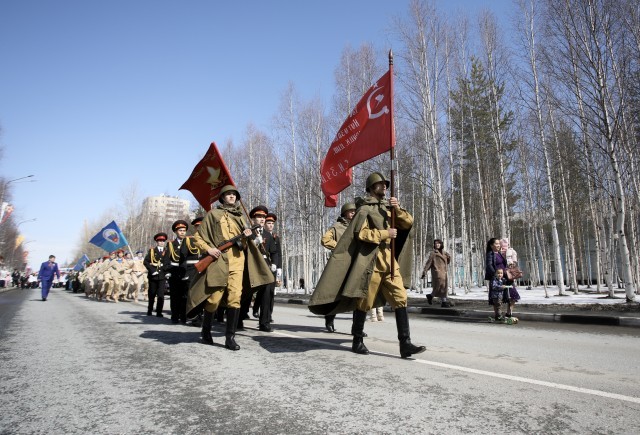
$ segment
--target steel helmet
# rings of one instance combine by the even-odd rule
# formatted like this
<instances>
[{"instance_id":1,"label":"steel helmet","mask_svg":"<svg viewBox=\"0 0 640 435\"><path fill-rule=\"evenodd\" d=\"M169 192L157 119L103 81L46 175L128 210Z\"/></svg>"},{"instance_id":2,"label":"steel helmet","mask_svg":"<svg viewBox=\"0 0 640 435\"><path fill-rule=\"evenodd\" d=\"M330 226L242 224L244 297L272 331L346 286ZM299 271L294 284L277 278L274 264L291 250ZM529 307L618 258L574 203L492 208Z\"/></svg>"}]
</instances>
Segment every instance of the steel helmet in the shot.
<instances>
[{"instance_id":1,"label":"steel helmet","mask_svg":"<svg viewBox=\"0 0 640 435\"><path fill-rule=\"evenodd\" d=\"M379 182L384 182L386 185L388 189L390 185L390 183L381 172L374 172L367 177L366 184L366 191L369 191L370 187Z\"/></svg>"}]
</instances>

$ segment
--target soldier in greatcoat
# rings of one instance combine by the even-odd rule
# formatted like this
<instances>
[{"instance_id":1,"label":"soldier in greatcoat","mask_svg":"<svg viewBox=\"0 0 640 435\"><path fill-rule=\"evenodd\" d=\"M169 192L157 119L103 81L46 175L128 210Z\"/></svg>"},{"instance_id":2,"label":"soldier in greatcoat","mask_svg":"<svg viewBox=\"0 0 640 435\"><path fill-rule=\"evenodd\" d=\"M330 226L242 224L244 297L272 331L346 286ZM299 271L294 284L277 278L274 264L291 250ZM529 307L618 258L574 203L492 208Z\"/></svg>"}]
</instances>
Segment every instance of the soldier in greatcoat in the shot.
<instances>
[{"instance_id":1,"label":"soldier in greatcoat","mask_svg":"<svg viewBox=\"0 0 640 435\"><path fill-rule=\"evenodd\" d=\"M341 238L354 216L356 211L356 207L355 203L347 203L342 206L340 215L334 225L325 232L321 240L321 245L332 252L335 248L340 238ZM334 319L335 321L336 314L325 315L325 326L328 332L332 333L335 332Z\"/></svg>"},{"instance_id":2,"label":"soldier in greatcoat","mask_svg":"<svg viewBox=\"0 0 640 435\"><path fill-rule=\"evenodd\" d=\"M384 199L390 182L380 172L373 172L366 180L366 196L355 201L358 208L356 214L338 243L322 274L310 301L309 308L313 313L326 315L349 311L355 308L352 330L353 336L352 351L359 354L370 353L362 341L367 311L374 307L383 306L386 299L395 312L401 358L426 351L425 346L416 346L411 343L407 307L407 294L403 282L410 282L412 263L412 216L400 206L397 198ZM391 277L391 239L395 239L397 259L394 263L394 277ZM390 228L391 207L395 210L397 228Z\"/></svg>"},{"instance_id":3,"label":"soldier in greatcoat","mask_svg":"<svg viewBox=\"0 0 640 435\"><path fill-rule=\"evenodd\" d=\"M273 276L254 243L245 239L253 235L251 229L246 227L239 201L241 196L235 186L227 185L220 190L220 204L213 208L208 212L194 237L195 244L202 251L213 257L214 261L193 282L189 292L187 311L189 313L204 302L204 312L202 330L202 339L204 344L213 344L211 333L212 318L222 299L226 296L227 316L225 339L225 347L231 350L239 350L240 346L235 342L235 334L237 326L243 282L243 274L246 268L251 289L273 281ZM230 248L223 252L218 249L224 242L243 233L243 237Z\"/></svg>"}]
</instances>

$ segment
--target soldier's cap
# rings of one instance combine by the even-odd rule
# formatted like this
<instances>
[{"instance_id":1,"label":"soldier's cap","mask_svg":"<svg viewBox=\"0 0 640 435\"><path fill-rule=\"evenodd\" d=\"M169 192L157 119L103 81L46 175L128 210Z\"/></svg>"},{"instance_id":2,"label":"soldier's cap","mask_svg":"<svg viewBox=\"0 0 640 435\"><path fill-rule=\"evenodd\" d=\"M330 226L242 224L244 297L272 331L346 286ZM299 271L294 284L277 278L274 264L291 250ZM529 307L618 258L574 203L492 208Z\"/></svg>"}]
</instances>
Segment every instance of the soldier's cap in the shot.
<instances>
[{"instance_id":1,"label":"soldier's cap","mask_svg":"<svg viewBox=\"0 0 640 435\"><path fill-rule=\"evenodd\" d=\"M234 192L236 196L236 200L240 200L241 198L239 192L235 186L230 185L226 185L221 188L219 195L219 202L223 204L223 197L226 193L230 192Z\"/></svg>"},{"instance_id":2,"label":"soldier's cap","mask_svg":"<svg viewBox=\"0 0 640 435\"><path fill-rule=\"evenodd\" d=\"M172 227L172 231L175 232L179 229L184 228L184 229L188 229L188 224L186 221L182 220L177 220L173 223Z\"/></svg>"},{"instance_id":3,"label":"soldier's cap","mask_svg":"<svg viewBox=\"0 0 640 435\"><path fill-rule=\"evenodd\" d=\"M277 216L273 213L268 213L266 218L265 221L268 222L276 222L277 220Z\"/></svg>"},{"instance_id":4,"label":"soldier's cap","mask_svg":"<svg viewBox=\"0 0 640 435\"><path fill-rule=\"evenodd\" d=\"M108 255L106 255L102 257L103 261L104 259L108 259L111 257Z\"/></svg>"},{"instance_id":5,"label":"soldier's cap","mask_svg":"<svg viewBox=\"0 0 640 435\"><path fill-rule=\"evenodd\" d=\"M162 232L160 232L153 236L154 241L158 242L159 241L166 241L168 237L166 233Z\"/></svg>"},{"instance_id":6,"label":"soldier's cap","mask_svg":"<svg viewBox=\"0 0 640 435\"><path fill-rule=\"evenodd\" d=\"M191 225L195 226L199 226L202 223L203 217L197 217L191 221Z\"/></svg>"},{"instance_id":7,"label":"soldier's cap","mask_svg":"<svg viewBox=\"0 0 640 435\"><path fill-rule=\"evenodd\" d=\"M268 213L268 209L264 206L262 205L258 205L251 210L249 214L250 218L261 217L259 216L266 217Z\"/></svg>"}]
</instances>

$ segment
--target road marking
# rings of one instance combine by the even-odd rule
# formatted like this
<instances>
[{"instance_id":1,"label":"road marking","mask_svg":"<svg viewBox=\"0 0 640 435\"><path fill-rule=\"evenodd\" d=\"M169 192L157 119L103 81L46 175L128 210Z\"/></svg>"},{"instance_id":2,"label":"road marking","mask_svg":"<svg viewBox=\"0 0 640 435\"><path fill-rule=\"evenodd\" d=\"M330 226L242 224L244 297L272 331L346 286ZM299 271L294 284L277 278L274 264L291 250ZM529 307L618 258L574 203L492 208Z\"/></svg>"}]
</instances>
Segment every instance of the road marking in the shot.
<instances>
[{"instance_id":1,"label":"road marking","mask_svg":"<svg viewBox=\"0 0 640 435\"><path fill-rule=\"evenodd\" d=\"M408 360L418 363L442 368L481 375L513 381L563 390L603 397L613 399L640 404L640 398L602 391L578 387L556 383L498 373L439 362L415 358ZM319 344L328 345L339 348L349 348L350 345L338 344L325 341L326 340L303 337L278 331L274 331L276 334L290 338L296 338ZM371 354L383 355L386 356L397 357L399 355L376 351L370 351Z\"/></svg>"}]
</instances>

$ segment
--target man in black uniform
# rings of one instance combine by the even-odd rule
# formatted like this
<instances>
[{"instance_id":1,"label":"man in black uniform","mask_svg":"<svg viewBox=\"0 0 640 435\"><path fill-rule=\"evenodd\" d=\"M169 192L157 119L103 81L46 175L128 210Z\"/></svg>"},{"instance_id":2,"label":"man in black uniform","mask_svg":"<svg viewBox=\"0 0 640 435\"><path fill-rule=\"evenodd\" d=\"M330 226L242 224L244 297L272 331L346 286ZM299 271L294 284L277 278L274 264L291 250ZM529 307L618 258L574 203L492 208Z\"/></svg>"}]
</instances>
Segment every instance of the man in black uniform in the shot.
<instances>
[{"instance_id":1,"label":"man in black uniform","mask_svg":"<svg viewBox=\"0 0 640 435\"><path fill-rule=\"evenodd\" d=\"M154 303L156 295L158 299L156 307L156 317L163 317L162 311L164 303L165 271L164 267L165 245L167 238L167 234L162 232L153 236L156 243L156 247L150 249L143 261L148 273L148 285L149 283L148 294L149 298L147 316L152 315Z\"/></svg>"},{"instance_id":2,"label":"man in black uniform","mask_svg":"<svg viewBox=\"0 0 640 435\"><path fill-rule=\"evenodd\" d=\"M170 294L171 322L175 324L179 322L186 325L186 302L188 287L188 281L185 280L186 272L185 266L181 258L181 249L185 239L188 226L187 222L183 220L176 220L172 226L172 230L177 237L166 245L168 253L164 256L164 264L169 284Z\"/></svg>"},{"instance_id":3,"label":"man in black uniform","mask_svg":"<svg viewBox=\"0 0 640 435\"><path fill-rule=\"evenodd\" d=\"M193 241L193 236L186 236L180 247L180 261L185 270L185 276L182 278L188 288L193 279L198 273L194 265L200 260L201 252ZM196 312L190 315L194 317L188 318L192 326L199 327L202 325L202 306ZM191 223L195 234L203 219L202 217L196 217Z\"/></svg>"},{"instance_id":4,"label":"man in black uniform","mask_svg":"<svg viewBox=\"0 0 640 435\"><path fill-rule=\"evenodd\" d=\"M247 284L243 285L243 297L241 307L241 314L238 327L243 328L243 319L248 312L253 292L256 291L256 297L254 303L254 307L257 305L261 306L266 306L267 310L261 310L259 321L259 330L266 332L272 332L269 313L270 299L267 294L265 298L265 293L270 284L259 286L252 290ZM260 228L256 231L257 236L253 242L257 245L260 252L269 267L271 263L270 258L271 251L275 248L270 234L264 231L264 225L268 210L264 205L258 205L251 210L249 215L252 220L254 225L260 225Z\"/></svg>"},{"instance_id":5,"label":"man in black uniform","mask_svg":"<svg viewBox=\"0 0 640 435\"><path fill-rule=\"evenodd\" d=\"M271 263L270 267L275 278L275 282L271 284L269 290L271 302L270 303L270 322L273 323L273 314L275 294L275 288L282 284L282 259L281 240L275 231L275 223L277 220L277 216L273 213L268 213L265 222L265 230L270 234L272 241L269 248Z\"/></svg>"}]
</instances>

